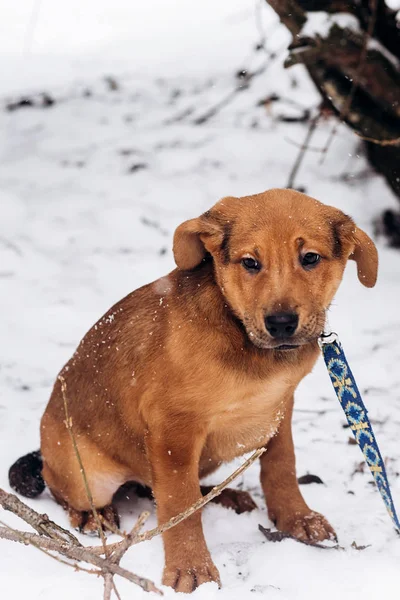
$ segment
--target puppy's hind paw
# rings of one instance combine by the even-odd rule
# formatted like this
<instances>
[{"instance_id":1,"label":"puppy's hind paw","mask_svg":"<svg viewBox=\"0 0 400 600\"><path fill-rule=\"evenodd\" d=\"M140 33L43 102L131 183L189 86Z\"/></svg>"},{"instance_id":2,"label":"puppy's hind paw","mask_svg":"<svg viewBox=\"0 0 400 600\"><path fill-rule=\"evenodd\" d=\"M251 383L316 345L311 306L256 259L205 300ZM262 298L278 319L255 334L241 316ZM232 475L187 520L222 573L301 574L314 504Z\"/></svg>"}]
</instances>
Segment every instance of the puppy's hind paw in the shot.
<instances>
[{"instance_id":1,"label":"puppy's hind paw","mask_svg":"<svg viewBox=\"0 0 400 600\"><path fill-rule=\"evenodd\" d=\"M250 494L246 491L229 488L225 488L219 495L211 501L215 503L234 510L238 515L246 512L251 512L258 507L257 506ZM212 486L201 486L202 494L205 495L212 490Z\"/></svg>"},{"instance_id":2,"label":"puppy's hind paw","mask_svg":"<svg viewBox=\"0 0 400 600\"><path fill-rule=\"evenodd\" d=\"M98 522L93 513L88 511L78 511L70 507L69 507L68 511L71 525L74 529L91 536L99 535L98 530ZM114 531L119 528L119 516L114 506L109 505L101 509L97 509L97 513L101 523L103 532L108 533Z\"/></svg>"}]
</instances>

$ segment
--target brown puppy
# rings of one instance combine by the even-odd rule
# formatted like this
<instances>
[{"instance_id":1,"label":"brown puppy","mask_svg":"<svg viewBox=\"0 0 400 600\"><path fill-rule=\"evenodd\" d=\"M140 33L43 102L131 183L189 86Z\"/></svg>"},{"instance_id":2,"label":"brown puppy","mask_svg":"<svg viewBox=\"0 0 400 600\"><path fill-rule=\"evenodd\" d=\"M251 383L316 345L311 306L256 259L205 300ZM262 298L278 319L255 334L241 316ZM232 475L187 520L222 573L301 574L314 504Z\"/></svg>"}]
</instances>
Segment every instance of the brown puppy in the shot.
<instances>
[{"instance_id":1,"label":"brown puppy","mask_svg":"<svg viewBox=\"0 0 400 600\"><path fill-rule=\"evenodd\" d=\"M340 282L348 258L356 260L360 282L371 288L376 282L378 257L373 241L342 212L292 190L273 190L253 196L223 199L200 217L183 223L174 234L174 254L178 268L165 277L135 291L118 303L89 331L61 373L66 382L69 411L96 508L109 507L114 493L125 481L134 480L152 487L156 499L159 523L164 523L200 498L199 479L216 469L223 462L268 444L268 452L261 458L261 480L270 516L280 529L303 539L323 540L334 533L326 519L308 508L297 486L291 424L294 391L301 380L312 368L319 354L317 340L324 327L325 315ZM82 513L91 510L82 478L66 427L61 385L58 379L41 423L41 447L44 479L56 498L68 508L73 526L82 525ZM219 581L219 574L211 559L202 531L200 512L164 534L166 564L162 582L186 593L206 581Z\"/></svg>"}]
</instances>

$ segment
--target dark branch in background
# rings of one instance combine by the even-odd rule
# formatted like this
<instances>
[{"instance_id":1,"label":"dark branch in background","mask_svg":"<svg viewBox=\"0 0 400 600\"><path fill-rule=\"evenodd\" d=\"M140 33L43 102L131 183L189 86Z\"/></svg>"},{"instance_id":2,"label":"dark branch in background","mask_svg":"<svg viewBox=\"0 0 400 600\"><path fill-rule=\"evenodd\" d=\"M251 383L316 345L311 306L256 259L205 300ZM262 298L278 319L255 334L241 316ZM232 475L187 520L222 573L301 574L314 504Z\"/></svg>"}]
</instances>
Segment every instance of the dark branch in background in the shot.
<instances>
[{"instance_id":1,"label":"dark branch in background","mask_svg":"<svg viewBox=\"0 0 400 600\"><path fill-rule=\"evenodd\" d=\"M265 72L271 61L276 58L276 54L271 54L269 58L264 62L262 66L253 71L241 70L236 73L236 77L238 82L236 86L223 98L214 105L205 111L201 116L194 119L194 124L199 125L203 124L219 113L221 109L230 104L237 94L249 88L251 80L265 73Z\"/></svg>"},{"instance_id":2,"label":"dark branch in background","mask_svg":"<svg viewBox=\"0 0 400 600\"><path fill-rule=\"evenodd\" d=\"M302 26L306 20L306 15L297 2L282 0L267 0L285 24L289 22L293 38L290 48L291 52L285 63L286 68L296 64L303 64L306 68L325 102L330 105L333 112L360 135L374 139L376 143L395 144L400 137L400 73L397 67L377 49L368 49L368 42L371 36L368 31L359 33L333 24L326 37L304 38L301 34ZM293 10L293 4L297 4L297 10L288 16L285 10Z\"/></svg>"},{"instance_id":3,"label":"dark branch in background","mask_svg":"<svg viewBox=\"0 0 400 600\"><path fill-rule=\"evenodd\" d=\"M338 118L331 131L331 133L324 147L320 162L323 162L332 141L337 131L339 124L348 117L355 94L361 77L363 77L367 85L370 84L366 70L366 61L368 48L368 44L372 37L375 28L378 0L371 0L372 12L369 19L368 27L363 39L361 50L358 61L352 80L352 84L350 90L342 107ZM379 88L375 91L379 94ZM375 82L371 81L372 87ZM382 99L385 103L385 98ZM341 41L339 38L339 45Z\"/></svg>"},{"instance_id":4,"label":"dark branch in background","mask_svg":"<svg viewBox=\"0 0 400 600\"><path fill-rule=\"evenodd\" d=\"M295 178L303 160L304 156L306 152L309 148L309 144L311 140L313 134L316 128L321 115L320 111L315 118L311 119L310 123L305 140L301 146L295 162L289 176L287 187L293 189L299 189L294 187Z\"/></svg>"},{"instance_id":5,"label":"dark branch in background","mask_svg":"<svg viewBox=\"0 0 400 600\"><path fill-rule=\"evenodd\" d=\"M396 195L400 198L400 29L397 24L394 11L387 7L384 0L361 0L357 2L341 0L266 0L292 35L292 43L289 48L290 53L285 65L303 64L326 105L340 122L344 122L360 138L365 142L367 157L370 163L385 179ZM352 14L357 19L360 30L343 27L333 22L327 33L306 37L302 33L303 27L307 21L309 12L324 11L332 15L337 12ZM400 219L386 218L392 224L396 222L400 223ZM393 231L386 231L394 241ZM336 125L330 137L336 133ZM400 240L400 229L396 235Z\"/></svg>"},{"instance_id":6,"label":"dark branch in background","mask_svg":"<svg viewBox=\"0 0 400 600\"><path fill-rule=\"evenodd\" d=\"M304 11L309 12L324 11L331 14L338 13L347 13L356 17L360 24L362 30L367 31L371 15L371 6L365 0L361 1L347 0L298 0L298 4ZM375 26L374 37L395 56L400 59L400 29L397 24L396 11L388 7L384 1L378 0L376 11L376 22Z\"/></svg>"},{"instance_id":7,"label":"dark branch in background","mask_svg":"<svg viewBox=\"0 0 400 600\"><path fill-rule=\"evenodd\" d=\"M249 57L243 61L243 68L238 69L235 75L236 84L232 88L232 89L213 105L205 110L200 116L193 118L194 125L202 125L211 119L227 106L242 92L249 89L253 80L258 77L264 74L271 64L278 58L280 52L271 52L267 47L266 43L268 36L272 36L275 26L273 26L265 30L263 26L261 10L264 4L264 0L259 0L255 7L255 20L259 38L257 42L252 49ZM195 107L187 107L165 121L163 125L167 125L185 120L187 118L192 116L195 111ZM265 60L259 67L251 69L246 66L250 58L261 52L265 53Z\"/></svg>"}]
</instances>

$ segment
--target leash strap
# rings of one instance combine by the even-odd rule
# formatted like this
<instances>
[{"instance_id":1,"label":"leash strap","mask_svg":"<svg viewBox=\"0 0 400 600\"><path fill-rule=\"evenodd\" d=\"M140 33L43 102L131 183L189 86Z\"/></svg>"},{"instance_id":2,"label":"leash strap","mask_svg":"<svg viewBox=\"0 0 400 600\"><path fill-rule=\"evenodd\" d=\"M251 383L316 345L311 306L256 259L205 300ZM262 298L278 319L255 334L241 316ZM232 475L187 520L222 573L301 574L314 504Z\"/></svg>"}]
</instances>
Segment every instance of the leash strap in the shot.
<instances>
[{"instance_id":1,"label":"leash strap","mask_svg":"<svg viewBox=\"0 0 400 600\"><path fill-rule=\"evenodd\" d=\"M384 463L368 416L368 412L364 404L342 347L335 332L327 335L323 334L319 339L319 343L335 391L357 443L361 450L374 478L376 484L397 532L400 533L400 523L397 516L391 493Z\"/></svg>"}]
</instances>

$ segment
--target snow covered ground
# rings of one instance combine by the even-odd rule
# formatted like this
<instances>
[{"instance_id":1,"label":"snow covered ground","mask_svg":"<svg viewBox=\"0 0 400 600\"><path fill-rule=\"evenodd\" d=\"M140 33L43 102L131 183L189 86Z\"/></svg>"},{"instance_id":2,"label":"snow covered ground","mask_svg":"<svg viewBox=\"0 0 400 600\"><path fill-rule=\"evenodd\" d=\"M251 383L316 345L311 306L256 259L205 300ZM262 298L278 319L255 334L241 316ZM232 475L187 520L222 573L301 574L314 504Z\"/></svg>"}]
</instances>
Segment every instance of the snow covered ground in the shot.
<instances>
[{"instance_id":1,"label":"snow covered ground","mask_svg":"<svg viewBox=\"0 0 400 600\"><path fill-rule=\"evenodd\" d=\"M205 210L223 195L242 195L285 186L298 149L292 142L302 143L308 125L282 122L281 117L301 113L303 106L315 105L319 99L300 68L282 71L287 35L268 8L251 0L187 2L101 0L91 1L23 0L0 7L0 337L0 487L8 489L7 470L15 458L38 447L38 424L56 375L87 329L115 302L133 289L172 270L171 234L178 223ZM299 474L318 474L325 484L302 486L305 498L313 508L323 513L335 527L344 550L318 550L288 540L276 545L266 541L258 530L259 522L270 527L258 480L258 466L253 466L238 483L252 493L260 509L242 517L213 504L204 510L204 531L224 585L219 592L213 583L197 589L192 598L231 600L259 598L294 600L362 596L364 600L398 598L400 544L368 472L355 472L363 457L357 447L348 444L349 434L322 361L298 389L294 429ZM331 325L340 335L368 408L387 464L395 501L400 508L400 392L399 254L379 240L380 275L377 287L368 291L358 283L354 264L350 264L331 312ZM319 153L309 152L295 182L310 194L347 212L372 235L372 221L384 207L398 206L383 180L369 170L356 138L341 128L322 166ZM102 597L102 581L83 573L75 573L33 549L1 540L0 587L3 598L42 600L96 600ZM130 549L122 564L159 584L164 560L160 538ZM147 526L155 525L154 508L146 499L121 503L122 527L128 529L143 508L153 511ZM47 493L28 504L67 527L66 516ZM267 64L265 71L240 92L232 94L238 84L237 70L258 70ZM117 583L123 598L144 598L146 593L121 580ZM322 122L312 141L313 147L323 145L333 124ZM7 112L5 105L23 96L30 97L35 106ZM231 101L203 124L198 124L211 107L232 96ZM219 483L239 462L223 467L210 481ZM275 61L256 46L265 31L267 50L277 52ZM282 100L260 107L259 100L276 93ZM41 107L44 91L56 101L50 108ZM0 519L18 526L17 519L1 512ZM353 542L368 549L352 549ZM165 587L166 599L175 595Z\"/></svg>"}]
</instances>

